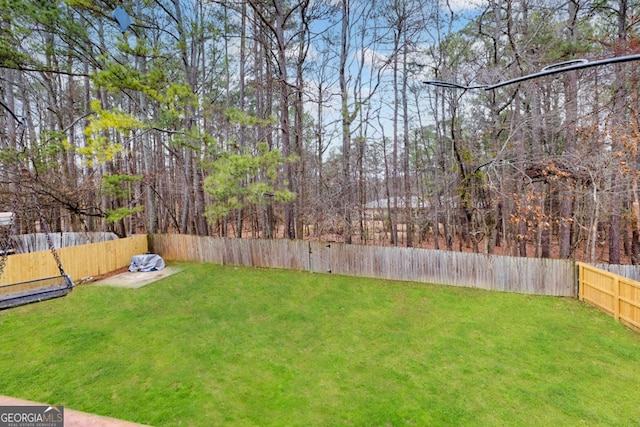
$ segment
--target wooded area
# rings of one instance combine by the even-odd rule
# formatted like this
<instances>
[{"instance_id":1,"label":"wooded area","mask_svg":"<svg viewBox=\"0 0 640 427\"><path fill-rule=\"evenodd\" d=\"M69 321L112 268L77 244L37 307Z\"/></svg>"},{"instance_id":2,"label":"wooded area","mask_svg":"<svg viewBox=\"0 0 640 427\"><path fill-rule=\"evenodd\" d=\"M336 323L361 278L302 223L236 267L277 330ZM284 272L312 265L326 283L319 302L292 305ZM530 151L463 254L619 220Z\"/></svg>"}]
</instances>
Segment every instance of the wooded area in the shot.
<instances>
[{"instance_id":1,"label":"wooded area","mask_svg":"<svg viewBox=\"0 0 640 427\"><path fill-rule=\"evenodd\" d=\"M0 211L16 212L12 234L40 232L45 219L52 231L110 231L122 236L138 233L187 233L201 236L304 239L574 259L615 264L640 262L640 206L638 190L639 92L637 62L611 64L534 79L491 90L462 90L424 85L424 80L445 80L466 86L491 84L535 72L555 64L582 58L593 60L640 53L639 0L491 0L474 2L398 0L224 0L48 1L0 0ZM120 4L134 22L123 35L111 14Z\"/></svg>"}]
</instances>

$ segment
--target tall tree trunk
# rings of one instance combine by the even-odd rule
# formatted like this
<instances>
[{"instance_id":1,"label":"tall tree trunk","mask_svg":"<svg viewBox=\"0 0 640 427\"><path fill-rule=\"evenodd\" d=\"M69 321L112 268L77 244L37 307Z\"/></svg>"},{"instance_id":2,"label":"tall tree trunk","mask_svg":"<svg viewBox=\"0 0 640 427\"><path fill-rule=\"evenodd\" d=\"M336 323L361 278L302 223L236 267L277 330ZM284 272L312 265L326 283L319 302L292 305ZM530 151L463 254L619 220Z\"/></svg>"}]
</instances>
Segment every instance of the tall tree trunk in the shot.
<instances>
[{"instance_id":1,"label":"tall tree trunk","mask_svg":"<svg viewBox=\"0 0 640 427\"><path fill-rule=\"evenodd\" d=\"M400 194L398 174L398 161L399 139L399 132L398 125L400 106L398 77L399 71L399 55L400 57L399 45L401 34L399 28L395 28L394 34L393 71L393 94L394 98L393 107L393 116L392 120L393 126L393 140L391 172L391 208L390 212L391 232L391 245L398 246L398 212L399 208L398 201Z\"/></svg>"},{"instance_id":2,"label":"tall tree trunk","mask_svg":"<svg viewBox=\"0 0 640 427\"><path fill-rule=\"evenodd\" d=\"M287 46L285 38L285 19L284 0L274 0L275 12L275 33L277 44L277 56L280 111L280 140L283 157L291 156L290 137L289 112L289 98L286 50ZM295 232L293 202L284 202L284 237L292 239L296 237ZM295 191L293 180L292 168L290 163L285 163L285 178L287 182L287 188L293 192Z\"/></svg>"},{"instance_id":3,"label":"tall tree trunk","mask_svg":"<svg viewBox=\"0 0 640 427\"><path fill-rule=\"evenodd\" d=\"M304 139L304 104L303 100L304 88L304 65L309 47L307 39L309 29L307 21L306 12L308 1L301 3L300 12L300 25L298 35L298 55L296 65L296 81L295 112L295 136L294 151L297 157L297 161L293 165L293 177L292 188L297 194L294 206L294 218L295 230L294 237L300 238L303 236L304 226L302 210L303 203L306 203L306 195L304 178L305 174Z\"/></svg>"},{"instance_id":4,"label":"tall tree trunk","mask_svg":"<svg viewBox=\"0 0 640 427\"><path fill-rule=\"evenodd\" d=\"M574 70L573 72L564 73L565 107L565 142L566 140L565 153L571 162L575 153L575 148L577 135L578 107L578 97L577 74ZM570 182L567 182L561 195L559 238L559 254L560 258L569 258L571 251L571 233L573 213L573 189ZM578 4L576 0L568 1L569 23L567 27L569 31L568 37L570 43L574 43L578 41L578 31L577 22Z\"/></svg>"},{"instance_id":5,"label":"tall tree trunk","mask_svg":"<svg viewBox=\"0 0 640 427\"><path fill-rule=\"evenodd\" d=\"M341 43L339 73L339 83L341 95L342 146L342 182L341 197L343 217L343 234L345 243L352 244L351 206L351 183L350 162L351 140L351 124L353 120L349 111L349 101L347 85L347 62L349 51L350 0L341 0Z\"/></svg>"},{"instance_id":6,"label":"tall tree trunk","mask_svg":"<svg viewBox=\"0 0 640 427\"><path fill-rule=\"evenodd\" d=\"M403 39L402 61L403 61L402 101L403 117L403 146L404 150L403 163L404 187L405 195L405 209L406 247L413 247L413 241L414 226L413 219L413 197L411 189L410 151L409 130L408 86L408 57L409 41L407 38L407 32L405 31Z\"/></svg>"},{"instance_id":7,"label":"tall tree trunk","mask_svg":"<svg viewBox=\"0 0 640 427\"><path fill-rule=\"evenodd\" d=\"M193 176L192 169L191 170L193 164L191 159L193 154L191 150L187 148L183 152L184 176L183 174L184 183L181 194L182 194L181 214L180 223L180 233L187 234L190 232L190 221L191 215L190 216L191 205L191 190L193 187L191 180Z\"/></svg>"},{"instance_id":8,"label":"tall tree trunk","mask_svg":"<svg viewBox=\"0 0 640 427\"><path fill-rule=\"evenodd\" d=\"M317 141L316 154L316 165L315 200L314 206L316 207L314 214L315 218L314 229L314 234L319 237L320 234L320 223L319 219L322 211L321 207L323 198L323 156L324 150L323 137L324 133L323 120L323 103L324 101L323 82L319 80L318 85L317 123L316 134Z\"/></svg>"},{"instance_id":9,"label":"tall tree trunk","mask_svg":"<svg viewBox=\"0 0 640 427\"><path fill-rule=\"evenodd\" d=\"M246 113L245 99L246 95L246 57L246 40L247 6L246 2L242 2L241 9L240 47L239 58L239 95L239 107L241 112ZM237 234L239 238L243 238L244 219L243 214L243 210L239 209L237 213ZM239 130L239 146L243 149L246 145L246 126L242 123ZM227 49L227 41L225 38L225 49ZM225 6L225 15L227 10ZM228 60L226 61L228 69Z\"/></svg>"},{"instance_id":10,"label":"tall tree trunk","mask_svg":"<svg viewBox=\"0 0 640 427\"><path fill-rule=\"evenodd\" d=\"M617 168L613 169L611 186L614 190L612 196L610 208L609 231L609 264L620 264L621 258L621 220L622 196L619 191L615 190L618 185L621 185L622 178ZM615 68L614 116L612 128L614 130L624 129L623 122L624 124L625 83L626 73L621 65L617 64ZM626 47L627 31L626 27L627 19L627 0L618 0L618 24L617 41L620 47ZM614 153L620 149L620 142L618 137L613 137L612 150Z\"/></svg>"}]
</instances>

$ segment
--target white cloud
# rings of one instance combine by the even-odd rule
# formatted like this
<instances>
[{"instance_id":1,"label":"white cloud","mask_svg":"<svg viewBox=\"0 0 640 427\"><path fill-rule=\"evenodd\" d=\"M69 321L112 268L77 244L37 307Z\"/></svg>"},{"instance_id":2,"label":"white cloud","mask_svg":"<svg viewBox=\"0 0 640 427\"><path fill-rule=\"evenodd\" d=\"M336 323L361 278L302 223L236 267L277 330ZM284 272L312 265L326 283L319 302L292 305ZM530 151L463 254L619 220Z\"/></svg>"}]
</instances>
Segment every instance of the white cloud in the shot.
<instances>
[{"instance_id":1,"label":"white cloud","mask_svg":"<svg viewBox=\"0 0 640 427\"><path fill-rule=\"evenodd\" d=\"M357 62L363 61L365 67L376 69L380 69L390 62L390 57L384 53L367 48L364 48L354 53L354 57Z\"/></svg>"},{"instance_id":2,"label":"white cloud","mask_svg":"<svg viewBox=\"0 0 640 427\"><path fill-rule=\"evenodd\" d=\"M442 0L442 4L441 8L447 8L447 2L449 8L455 12L469 11L482 8L487 5L487 0Z\"/></svg>"}]
</instances>

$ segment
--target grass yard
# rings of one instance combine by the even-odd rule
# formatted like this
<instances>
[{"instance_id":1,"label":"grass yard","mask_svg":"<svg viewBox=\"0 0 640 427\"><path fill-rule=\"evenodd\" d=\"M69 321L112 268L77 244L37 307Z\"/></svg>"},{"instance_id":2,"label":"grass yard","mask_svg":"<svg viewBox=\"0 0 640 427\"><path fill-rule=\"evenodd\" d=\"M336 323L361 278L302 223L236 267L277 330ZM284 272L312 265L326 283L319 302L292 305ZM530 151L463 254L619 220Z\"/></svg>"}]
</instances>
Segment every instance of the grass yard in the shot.
<instances>
[{"instance_id":1,"label":"grass yard","mask_svg":"<svg viewBox=\"0 0 640 427\"><path fill-rule=\"evenodd\" d=\"M157 426L272 425L295 426L365 425L369 426L508 425L554 426L585 425L640 426L640 337L598 311L575 300L286 271L185 264L183 272L137 290L82 285L64 298L0 312L0 393Z\"/></svg>"}]
</instances>

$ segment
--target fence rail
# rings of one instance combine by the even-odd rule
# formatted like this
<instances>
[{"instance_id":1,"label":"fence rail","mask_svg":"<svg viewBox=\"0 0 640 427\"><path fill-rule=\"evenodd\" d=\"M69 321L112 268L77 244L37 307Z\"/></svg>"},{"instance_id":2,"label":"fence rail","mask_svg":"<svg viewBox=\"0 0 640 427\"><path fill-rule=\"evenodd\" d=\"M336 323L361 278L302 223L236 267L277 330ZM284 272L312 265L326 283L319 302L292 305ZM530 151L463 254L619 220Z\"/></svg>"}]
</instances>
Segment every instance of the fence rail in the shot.
<instances>
[{"instance_id":1,"label":"fence rail","mask_svg":"<svg viewBox=\"0 0 640 427\"><path fill-rule=\"evenodd\" d=\"M569 260L538 259L439 251L415 248L385 247L285 240L245 239L223 239L205 236L173 235L149 235L150 249L168 260L182 260L234 265L291 269L308 271L451 285L530 294L577 297L575 264Z\"/></svg>"},{"instance_id":2,"label":"fence rail","mask_svg":"<svg viewBox=\"0 0 640 427\"><path fill-rule=\"evenodd\" d=\"M129 265L131 256L148 252L147 235L140 235L131 237L79 246L61 248L57 250L66 273L76 281L85 277L102 275ZM3 274L0 278L0 285L21 282L59 275L58 269L53 256L48 250L30 253L9 255Z\"/></svg>"},{"instance_id":3,"label":"fence rail","mask_svg":"<svg viewBox=\"0 0 640 427\"><path fill-rule=\"evenodd\" d=\"M579 299L589 303L608 313L617 320L636 330L640 331L640 282L625 277L584 263L577 263L579 271Z\"/></svg>"}]
</instances>

